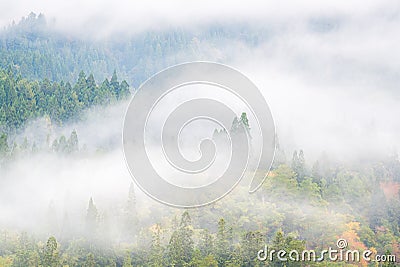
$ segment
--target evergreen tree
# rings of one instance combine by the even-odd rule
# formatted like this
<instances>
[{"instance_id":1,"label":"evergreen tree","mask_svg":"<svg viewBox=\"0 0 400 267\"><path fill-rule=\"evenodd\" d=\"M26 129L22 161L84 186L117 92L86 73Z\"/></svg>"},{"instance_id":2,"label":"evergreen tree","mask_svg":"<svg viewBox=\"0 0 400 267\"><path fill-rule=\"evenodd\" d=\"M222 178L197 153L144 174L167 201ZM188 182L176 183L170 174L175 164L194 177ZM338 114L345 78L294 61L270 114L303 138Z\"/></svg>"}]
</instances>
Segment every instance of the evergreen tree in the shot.
<instances>
[{"instance_id":1,"label":"evergreen tree","mask_svg":"<svg viewBox=\"0 0 400 267\"><path fill-rule=\"evenodd\" d=\"M278 231L275 235L270 248L270 251L274 250L276 251L283 250L289 252L293 250L298 251L301 255L301 252L305 250L305 245L304 241L298 240L294 238L291 236L287 236L285 237L284 233L282 231ZM268 265L273 266L281 267L282 266L291 266L298 267L303 266L301 262L296 260L292 260L287 256L288 261L284 262L277 260L276 255L275 253L272 261L271 262L270 260Z\"/></svg>"},{"instance_id":2,"label":"evergreen tree","mask_svg":"<svg viewBox=\"0 0 400 267\"><path fill-rule=\"evenodd\" d=\"M384 222L387 218L387 201L383 191L378 183L373 190L370 201L370 205L369 206L370 208L368 216L370 225L370 228L374 230L378 227L383 225Z\"/></svg>"},{"instance_id":3,"label":"evergreen tree","mask_svg":"<svg viewBox=\"0 0 400 267\"><path fill-rule=\"evenodd\" d=\"M125 238L129 241L133 241L137 234L138 226L138 217L136 205L136 197L135 192L134 185L135 184L131 183L129 189L128 198L125 209L124 228L124 234Z\"/></svg>"},{"instance_id":4,"label":"evergreen tree","mask_svg":"<svg viewBox=\"0 0 400 267\"><path fill-rule=\"evenodd\" d=\"M55 238L54 237L50 237L47 242L43 250L42 263L43 266L50 267L58 267L59 265L59 255L58 244Z\"/></svg>"},{"instance_id":5,"label":"evergreen tree","mask_svg":"<svg viewBox=\"0 0 400 267\"><path fill-rule=\"evenodd\" d=\"M73 130L68 140L68 152L77 152L79 149L79 143L77 134L76 130Z\"/></svg>"},{"instance_id":6,"label":"evergreen tree","mask_svg":"<svg viewBox=\"0 0 400 267\"><path fill-rule=\"evenodd\" d=\"M119 85L117 74L115 69L114 71L110 81L110 85L118 100L119 99L121 98L121 92L120 83Z\"/></svg>"},{"instance_id":7,"label":"evergreen tree","mask_svg":"<svg viewBox=\"0 0 400 267\"><path fill-rule=\"evenodd\" d=\"M312 175L311 173L314 182L319 183L320 183L320 182L322 178L321 174L321 170L320 165L318 160L313 164L312 171Z\"/></svg>"},{"instance_id":8,"label":"evergreen tree","mask_svg":"<svg viewBox=\"0 0 400 267\"><path fill-rule=\"evenodd\" d=\"M298 183L301 183L303 180L306 174L305 167L305 161L303 149L302 151L301 149L298 155L297 151L294 151L292 160L292 164L291 166L293 170L296 174L296 176Z\"/></svg>"},{"instance_id":9,"label":"evergreen tree","mask_svg":"<svg viewBox=\"0 0 400 267\"><path fill-rule=\"evenodd\" d=\"M126 252L123 263L122 267L133 267L132 262L131 256L129 252Z\"/></svg>"},{"instance_id":10,"label":"evergreen tree","mask_svg":"<svg viewBox=\"0 0 400 267\"><path fill-rule=\"evenodd\" d=\"M79 102L83 103L84 106L88 106L89 102L89 91L87 87L87 81L85 73L82 70L79 74L78 80L76 84L75 85L74 90L77 94Z\"/></svg>"},{"instance_id":11,"label":"evergreen tree","mask_svg":"<svg viewBox=\"0 0 400 267\"><path fill-rule=\"evenodd\" d=\"M55 139L52 144L51 148L53 152L58 152L59 148L59 144L57 139Z\"/></svg>"},{"instance_id":12,"label":"evergreen tree","mask_svg":"<svg viewBox=\"0 0 400 267\"><path fill-rule=\"evenodd\" d=\"M380 266L385 267L394 267L396 266L396 262L387 260L386 262L385 262ZM389 255L394 255L388 250L386 250L384 255L385 255L387 259Z\"/></svg>"},{"instance_id":13,"label":"evergreen tree","mask_svg":"<svg viewBox=\"0 0 400 267\"><path fill-rule=\"evenodd\" d=\"M93 104L94 103L94 99L96 94L96 88L97 88L95 80L93 74L90 74L87 79L86 81L87 99L87 105L89 106Z\"/></svg>"},{"instance_id":14,"label":"evergreen tree","mask_svg":"<svg viewBox=\"0 0 400 267\"><path fill-rule=\"evenodd\" d=\"M9 152L8 139L7 134L5 133L1 133L0 138L0 157L3 156L4 156Z\"/></svg>"},{"instance_id":15,"label":"evergreen tree","mask_svg":"<svg viewBox=\"0 0 400 267\"><path fill-rule=\"evenodd\" d=\"M129 95L129 85L125 80L119 84L116 73L113 76L111 84L106 79L101 86L97 85L92 74L87 77L82 70L73 88L70 83L58 82L51 82L48 78L41 81L30 81L18 75L11 71L5 71L0 69L0 131L10 133L21 127L23 127L28 120L43 116L48 116L54 122L60 125L66 121L78 119L83 109L96 105L108 104L112 102L116 99L122 99Z\"/></svg>"},{"instance_id":16,"label":"evergreen tree","mask_svg":"<svg viewBox=\"0 0 400 267\"><path fill-rule=\"evenodd\" d=\"M120 85L120 99L123 99L129 96L130 95L129 84L124 80L123 80Z\"/></svg>"},{"instance_id":17,"label":"evergreen tree","mask_svg":"<svg viewBox=\"0 0 400 267\"><path fill-rule=\"evenodd\" d=\"M95 256L91 253L87 254L87 255L83 266L86 267L96 267L96 263L94 257Z\"/></svg>"},{"instance_id":18,"label":"evergreen tree","mask_svg":"<svg viewBox=\"0 0 400 267\"><path fill-rule=\"evenodd\" d=\"M229 260L230 256L230 244L228 238L228 231L226 228L226 224L225 219L221 218L218 223L218 230L216 239L215 244L215 249L216 259L218 263L219 266L224 266L227 261Z\"/></svg>"},{"instance_id":19,"label":"evergreen tree","mask_svg":"<svg viewBox=\"0 0 400 267\"><path fill-rule=\"evenodd\" d=\"M59 139L58 144L57 151L61 153L67 153L68 151L68 143L66 138L63 134Z\"/></svg>"},{"instance_id":20,"label":"evergreen tree","mask_svg":"<svg viewBox=\"0 0 400 267\"><path fill-rule=\"evenodd\" d=\"M152 241L149 254L149 265L153 267L160 267L164 266L163 249L161 242L161 226L158 224L156 224L153 234L152 239Z\"/></svg>"},{"instance_id":21,"label":"evergreen tree","mask_svg":"<svg viewBox=\"0 0 400 267\"><path fill-rule=\"evenodd\" d=\"M168 255L169 263L174 266L184 266L190 262L194 251L194 243L192 239L193 231L191 223L191 219L188 212L186 211L182 214L181 221L179 227L172 235L169 243L168 250Z\"/></svg>"},{"instance_id":22,"label":"evergreen tree","mask_svg":"<svg viewBox=\"0 0 400 267\"><path fill-rule=\"evenodd\" d=\"M214 251L214 242L213 238L208 229L206 229L202 231L199 244L198 247L200 251L202 256L205 257L208 255L211 255Z\"/></svg>"},{"instance_id":23,"label":"evergreen tree","mask_svg":"<svg viewBox=\"0 0 400 267\"><path fill-rule=\"evenodd\" d=\"M240 118L235 117L233 120L231 128L231 133L238 134L247 134L250 138L250 127L246 112L243 112Z\"/></svg>"},{"instance_id":24,"label":"evergreen tree","mask_svg":"<svg viewBox=\"0 0 400 267\"><path fill-rule=\"evenodd\" d=\"M14 258L12 266L19 267L32 266L36 263L34 257L33 252L35 248L34 247L28 239L28 237L26 233L21 233L19 240L17 249L16 254ZM2 266L1 264L0 262L0 266Z\"/></svg>"},{"instance_id":25,"label":"evergreen tree","mask_svg":"<svg viewBox=\"0 0 400 267\"><path fill-rule=\"evenodd\" d=\"M95 236L95 235L97 228L98 212L96 207L94 203L92 198L90 198L86 216L86 233L89 239L92 240Z\"/></svg>"},{"instance_id":26,"label":"evergreen tree","mask_svg":"<svg viewBox=\"0 0 400 267\"><path fill-rule=\"evenodd\" d=\"M284 164L286 164L286 155L284 150L279 141L278 135L276 133L275 138L275 145L276 143L275 151L275 155L273 165L273 169L275 169L281 165Z\"/></svg>"},{"instance_id":27,"label":"evergreen tree","mask_svg":"<svg viewBox=\"0 0 400 267\"><path fill-rule=\"evenodd\" d=\"M257 254L261 247L262 248L265 243L262 232L256 231L250 231L245 234L241 241L241 247L240 245L241 251L242 265L247 266L258 266L262 263L257 259Z\"/></svg>"},{"instance_id":28,"label":"evergreen tree","mask_svg":"<svg viewBox=\"0 0 400 267\"><path fill-rule=\"evenodd\" d=\"M292 170L294 171L298 169L298 165L299 161L297 150L296 149L293 153L291 165Z\"/></svg>"},{"instance_id":29,"label":"evergreen tree","mask_svg":"<svg viewBox=\"0 0 400 267\"><path fill-rule=\"evenodd\" d=\"M299 160L298 165L298 169L297 171L299 179L299 182L301 182L304 178L306 174L305 171L306 167L305 166L305 161L304 154L303 150L300 150L298 160Z\"/></svg>"}]
</instances>

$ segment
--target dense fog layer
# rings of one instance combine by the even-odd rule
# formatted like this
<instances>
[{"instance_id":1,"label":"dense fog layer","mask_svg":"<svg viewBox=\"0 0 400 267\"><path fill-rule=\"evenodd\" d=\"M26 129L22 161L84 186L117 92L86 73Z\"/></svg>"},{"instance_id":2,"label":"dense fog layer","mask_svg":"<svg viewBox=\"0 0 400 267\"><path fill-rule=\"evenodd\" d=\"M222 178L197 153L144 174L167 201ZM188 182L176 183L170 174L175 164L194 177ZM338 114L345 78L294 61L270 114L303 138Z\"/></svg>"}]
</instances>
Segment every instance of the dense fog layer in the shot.
<instances>
[{"instance_id":1,"label":"dense fog layer","mask_svg":"<svg viewBox=\"0 0 400 267\"><path fill-rule=\"evenodd\" d=\"M208 3L205 8L198 8L199 3L186 8L190 12L177 12L172 4L150 4L130 9L125 7L125 3L96 3L96 8L92 10L93 1L78 6L76 1L63 5L48 3L42 10L24 0L0 11L1 24L5 25L32 10L45 13L50 20L54 17L57 30L77 33L78 39L87 33L106 41L115 33L129 33L154 29L162 32L165 28L156 26L167 20L168 29L184 24L188 30L207 27L206 23L225 23L233 18L235 23L247 22L249 31L259 32L266 31L268 37L260 43L250 46L234 36L227 46L201 40L213 57L201 59L230 64L248 76L259 88L267 100L273 114L280 143L289 159L294 150L303 149L310 166L323 152L342 162L377 159L382 158L400 149L400 123L398 117L400 113L398 84L399 55L397 51L399 40L399 10L396 1L370 2L352 1L342 6L330 5L323 7L311 0L304 8L288 2L277 10L272 5L250 2L244 11L226 1L216 4ZM81 121L60 126L49 124L44 118L29 122L25 130L11 139L19 144L26 137L31 144L36 143L42 150L34 154L18 156L1 171L0 201L1 225L25 229L34 228L42 224L49 208L56 206L60 222L68 212L78 225L82 223L89 198L93 197L101 209L111 211L124 205L132 180L125 165L122 149L122 123L127 105L126 101L107 107L95 107L85 113ZM51 145L46 142L49 137L51 141L63 135L68 136L73 130L77 131L81 154L65 156L45 151ZM144 206L158 205L136 189L139 201ZM225 15L215 12L228 6Z\"/></svg>"}]
</instances>

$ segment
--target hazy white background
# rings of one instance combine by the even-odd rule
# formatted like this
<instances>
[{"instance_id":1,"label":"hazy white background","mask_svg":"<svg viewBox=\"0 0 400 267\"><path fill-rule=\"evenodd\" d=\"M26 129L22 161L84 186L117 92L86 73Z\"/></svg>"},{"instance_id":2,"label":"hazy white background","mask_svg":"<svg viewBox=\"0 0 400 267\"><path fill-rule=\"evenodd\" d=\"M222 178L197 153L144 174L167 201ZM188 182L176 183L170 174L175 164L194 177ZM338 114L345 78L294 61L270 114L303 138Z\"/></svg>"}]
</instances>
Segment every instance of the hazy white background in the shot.
<instances>
[{"instance_id":1,"label":"hazy white background","mask_svg":"<svg viewBox=\"0 0 400 267\"><path fill-rule=\"evenodd\" d=\"M280 140L290 158L293 149L304 149L309 164L324 151L343 161L377 157L386 155L400 149L400 70L400 5L398 1L273 1L200 1L31 1L0 1L0 26L6 26L31 12L44 13L49 21L53 21L55 29L77 38L93 38L100 41L122 34L128 35L150 30L162 31L170 28L181 27L194 31L215 23L223 25L246 24L252 32L267 30L269 35L266 41L250 48L237 38L224 48L210 43L215 58L203 58L210 61L217 60L228 63L250 77L260 88L267 100L274 116ZM35 157L16 161L7 176L11 179L19 178L20 184L10 183L3 187L8 193L0 195L1 212L14 223L13 218L37 218L39 209L45 210L51 200L61 207L67 197L80 201L79 206L84 207L91 195L105 208L110 199L125 197L131 180L124 165L121 148L117 145L114 150L90 160L49 158ZM87 121L58 129L54 129L55 133L68 133L76 128L81 145L86 144L91 148L111 142L118 145L126 102L98 113L89 111ZM27 129L26 135L35 135L35 126ZM23 225L26 220L17 220Z\"/></svg>"}]
</instances>

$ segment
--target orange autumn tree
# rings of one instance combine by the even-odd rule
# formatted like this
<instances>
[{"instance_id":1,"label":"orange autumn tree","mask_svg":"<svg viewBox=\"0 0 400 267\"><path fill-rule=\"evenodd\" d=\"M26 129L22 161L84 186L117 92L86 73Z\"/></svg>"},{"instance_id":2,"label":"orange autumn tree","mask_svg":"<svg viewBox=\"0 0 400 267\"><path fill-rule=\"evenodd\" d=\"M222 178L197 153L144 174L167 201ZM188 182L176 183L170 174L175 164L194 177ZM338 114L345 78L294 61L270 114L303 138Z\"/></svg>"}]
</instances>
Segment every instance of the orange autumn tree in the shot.
<instances>
[{"instance_id":1,"label":"orange autumn tree","mask_svg":"<svg viewBox=\"0 0 400 267\"><path fill-rule=\"evenodd\" d=\"M347 241L348 246L343 250L358 250L360 253L360 263L356 263L357 265L362 266L366 266L368 265L366 261L362 258L362 255L363 251L368 249L365 245L360 239L360 238L357 233L360 229L360 223L358 222L350 222L346 224L346 229L339 238L344 239ZM369 249L375 253L376 253L376 251L373 247Z\"/></svg>"}]
</instances>

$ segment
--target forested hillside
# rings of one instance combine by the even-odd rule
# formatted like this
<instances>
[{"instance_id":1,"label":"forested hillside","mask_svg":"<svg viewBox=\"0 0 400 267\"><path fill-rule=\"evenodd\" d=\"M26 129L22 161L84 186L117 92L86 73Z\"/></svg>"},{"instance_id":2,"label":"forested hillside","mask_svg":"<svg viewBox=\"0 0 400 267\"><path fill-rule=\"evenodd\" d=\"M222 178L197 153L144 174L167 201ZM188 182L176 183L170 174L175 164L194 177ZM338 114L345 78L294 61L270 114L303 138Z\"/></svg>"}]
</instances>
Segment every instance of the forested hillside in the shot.
<instances>
[{"instance_id":1,"label":"forested hillside","mask_svg":"<svg viewBox=\"0 0 400 267\"><path fill-rule=\"evenodd\" d=\"M67 197L64 204L49 200L44 213L34 213L41 223L28 228L0 224L0 266L39 266L43 267L74 266L205 266L377 266L373 263L359 262L262 262L257 259L257 252L266 245L273 249L313 249L319 252L330 247L336 248L336 242L340 237L347 240L349 248L362 250L369 249L376 255L396 255L400 261L400 161L396 153L368 161L348 161L331 157L328 152L315 160L308 160L306 150L293 149L289 151L278 145L273 169L260 190L250 195L246 186L241 185L231 194L220 201L206 207L184 210L167 207L150 200L131 184L124 194L108 198L102 206L97 204L97 199L78 186L87 201L84 205L70 209L67 202L75 200ZM111 106L127 99L138 85L158 70L182 60L203 59L205 55L221 61L225 56L213 55L213 45L220 45L229 40L240 39L251 47L269 35L268 31L256 32L247 30L245 26L236 28L212 26L196 34L178 29L162 32L149 32L112 38L106 42L68 36L55 30L43 15L32 14L0 31L0 194L7 196L7 181L17 185L20 180L31 179L17 172L22 168L43 175L36 168L39 161L46 160L52 181L60 182L60 187L67 187L74 177L67 177L67 183L60 177L71 174L65 170L78 166L89 166L89 177L98 168L102 170L114 167L107 150L86 151L80 140L80 131L73 130L69 136L57 136L44 145L37 147L34 140L23 139L21 143L11 143L10 138L19 135L30 120L44 117L59 127L80 120L82 114L93 107ZM47 188L44 180L35 187L29 181L27 187L15 186L18 191L26 190L26 196ZM113 183L119 174L104 173ZM59 161L64 169L55 171L51 169ZM247 118L234 119L235 123L246 123L249 128ZM14 214L1 206L0 202L0 213ZM10 205L20 205L21 199L13 199ZM393 266L399 263L387 262L378 266ZM102 186L93 182L89 187L98 189ZM78 177L80 185L88 177ZM94 168L90 160L98 163Z\"/></svg>"},{"instance_id":2,"label":"forested hillside","mask_svg":"<svg viewBox=\"0 0 400 267\"><path fill-rule=\"evenodd\" d=\"M399 192L394 196L386 196L380 186L389 181L399 183L399 162L392 157L383 162L367 164L359 168L341 166L325 157L314 163L312 169L304 160L304 152L296 153L291 161L282 162L271 172L267 181L255 195L248 195L247 187L240 187L221 201L206 207L184 211L164 207L160 204L150 203L136 197L137 192L132 184L123 203L118 204L118 209L102 208L96 205L96 199L89 198L86 212L80 216L83 220L79 223L70 221L68 211L57 209L50 203L39 234L20 233L9 230L2 230L0 240L0 266L264 266L265 262L256 259L257 252L266 244L272 249L313 249L319 252L328 247L335 247L337 238L345 238L351 249L364 250L369 249L378 255L400 255L399 245L400 203ZM364 260L360 263L310 262L302 263L289 261L286 266L368 266ZM270 262L267 266L281 266L279 262ZM380 266L395 266L394 262L387 262ZM79 152L75 150L72 155L77 156Z\"/></svg>"},{"instance_id":3,"label":"forested hillside","mask_svg":"<svg viewBox=\"0 0 400 267\"><path fill-rule=\"evenodd\" d=\"M133 35L129 34L112 36L106 40L92 40L90 36L84 36L87 38L78 38L74 36L64 35L54 30L51 23L46 21L45 15L32 13L20 21L12 24L0 32L0 65L4 68L11 66L14 70L18 70L27 79L48 79L52 81L74 81L80 72L92 73L96 79L103 79L115 70L135 88L153 74L168 66L186 61L197 60L222 60L221 55L211 53L217 47L222 48L225 43L240 37L240 41L253 45L266 38L267 32L248 32L246 27L240 25L225 27L216 25L196 32L186 31L182 29L173 29L161 32L151 31Z\"/></svg>"},{"instance_id":4,"label":"forested hillside","mask_svg":"<svg viewBox=\"0 0 400 267\"><path fill-rule=\"evenodd\" d=\"M0 111L0 130L7 132L14 131L23 126L29 120L39 117L48 116L53 123L60 124L69 120L77 119L83 110L94 105L106 105L125 98L130 94L129 84L125 81L119 82L115 70L110 80L106 78L102 83L97 84L92 74L87 76L83 71L80 72L77 81L72 85L68 82L53 82L47 79L37 81L23 78L19 72L15 73L10 67L6 70L0 70L0 98L1 104Z\"/></svg>"}]
</instances>

